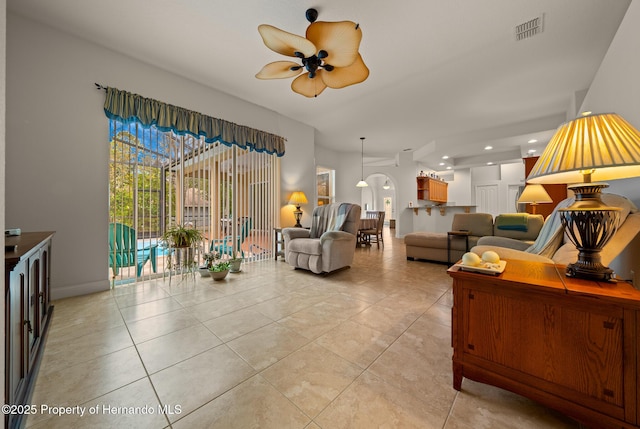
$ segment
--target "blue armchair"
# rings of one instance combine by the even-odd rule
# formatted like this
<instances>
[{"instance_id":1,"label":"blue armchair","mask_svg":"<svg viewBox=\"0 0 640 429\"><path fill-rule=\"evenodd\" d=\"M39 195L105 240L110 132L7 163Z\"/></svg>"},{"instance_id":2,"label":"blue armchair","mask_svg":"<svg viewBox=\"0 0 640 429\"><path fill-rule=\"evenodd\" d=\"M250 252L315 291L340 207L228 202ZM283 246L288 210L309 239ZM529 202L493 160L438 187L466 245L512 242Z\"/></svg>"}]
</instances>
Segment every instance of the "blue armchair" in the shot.
<instances>
[{"instance_id":1,"label":"blue armchair","mask_svg":"<svg viewBox=\"0 0 640 429\"><path fill-rule=\"evenodd\" d=\"M210 247L210 251L222 255L226 254L231 257L234 257L233 252L233 235L228 235L221 239L215 239L211 241ZM236 249L241 252L241 253L244 258L244 253L242 249L242 245L248 236L252 227L252 223L251 218L247 217L241 226L240 233L236 238Z\"/></svg>"},{"instance_id":2,"label":"blue armchair","mask_svg":"<svg viewBox=\"0 0 640 429\"><path fill-rule=\"evenodd\" d=\"M138 248L135 229L129 226L119 223L109 223L109 267L112 267L113 277L117 276L121 267L128 267L137 265L137 277L141 276L143 268L147 261L151 260L152 269L155 274L157 266L157 244L152 244L144 247Z\"/></svg>"}]
</instances>

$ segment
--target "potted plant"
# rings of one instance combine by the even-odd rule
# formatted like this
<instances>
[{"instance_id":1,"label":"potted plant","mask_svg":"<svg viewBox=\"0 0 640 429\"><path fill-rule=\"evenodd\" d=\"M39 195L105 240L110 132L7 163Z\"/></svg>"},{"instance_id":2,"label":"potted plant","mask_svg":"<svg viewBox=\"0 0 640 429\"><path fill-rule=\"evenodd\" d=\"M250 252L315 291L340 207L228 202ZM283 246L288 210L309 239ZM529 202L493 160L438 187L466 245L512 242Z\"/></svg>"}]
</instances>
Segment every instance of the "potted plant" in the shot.
<instances>
[{"instance_id":1,"label":"potted plant","mask_svg":"<svg viewBox=\"0 0 640 429\"><path fill-rule=\"evenodd\" d=\"M243 260L241 253L235 252L234 253L231 259L229 259L230 268L229 268L231 273L236 273L241 271L241 264Z\"/></svg>"},{"instance_id":2,"label":"potted plant","mask_svg":"<svg viewBox=\"0 0 640 429\"><path fill-rule=\"evenodd\" d=\"M203 239L201 232L195 228L189 227L185 224L181 225L176 225L167 229L162 237L162 241L167 244L168 247L179 248L191 247Z\"/></svg>"},{"instance_id":3,"label":"potted plant","mask_svg":"<svg viewBox=\"0 0 640 429\"><path fill-rule=\"evenodd\" d=\"M167 229L161 238L162 242L171 249L175 249L174 255L175 261L169 260L169 270L174 263L176 269L186 269L190 271L196 268L195 253L196 244L203 240L203 236L198 229L191 227L186 224L177 224Z\"/></svg>"},{"instance_id":4,"label":"potted plant","mask_svg":"<svg viewBox=\"0 0 640 429\"><path fill-rule=\"evenodd\" d=\"M209 269L217 258L217 255L214 253L205 253L201 256L203 257L204 264L198 269L202 277L209 277L210 273Z\"/></svg>"},{"instance_id":5,"label":"potted plant","mask_svg":"<svg viewBox=\"0 0 640 429\"><path fill-rule=\"evenodd\" d=\"M229 271L230 263L227 261L223 261L222 260L213 263L209 269L211 277L215 280L221 280L225 278Z\"/></svg>"}]
</instances>

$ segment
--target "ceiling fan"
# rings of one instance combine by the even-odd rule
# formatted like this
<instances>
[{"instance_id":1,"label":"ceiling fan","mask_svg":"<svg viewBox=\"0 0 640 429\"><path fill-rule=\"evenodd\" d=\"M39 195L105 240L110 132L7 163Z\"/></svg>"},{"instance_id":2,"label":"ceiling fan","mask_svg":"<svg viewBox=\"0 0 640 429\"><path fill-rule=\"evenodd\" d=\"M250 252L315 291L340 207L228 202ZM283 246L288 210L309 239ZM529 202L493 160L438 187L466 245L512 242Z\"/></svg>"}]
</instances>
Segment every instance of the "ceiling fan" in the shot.
<instances>
[{"instance_id":1,"label":"ceiling fan","mask_svg":"<svg viewBox=\"0 0 640 429\"><path fill-rule=\"evenodd\" d=\"M302 37L266 24L259 25L258 30L266 46L277 53L299 59L300 63L289 61L278 61L266 64L255 77L259 79L280 79L298 76L291 84L292 91L307 97L317 97L327 87L337 89L362 82L368 78L369 71L358 51L362 35L359 24L350 21L332 22L316 22L318 15L317 9L307 9L305 16L310 23L306 31L306 37Z\"/></svg>"}]
</instances>

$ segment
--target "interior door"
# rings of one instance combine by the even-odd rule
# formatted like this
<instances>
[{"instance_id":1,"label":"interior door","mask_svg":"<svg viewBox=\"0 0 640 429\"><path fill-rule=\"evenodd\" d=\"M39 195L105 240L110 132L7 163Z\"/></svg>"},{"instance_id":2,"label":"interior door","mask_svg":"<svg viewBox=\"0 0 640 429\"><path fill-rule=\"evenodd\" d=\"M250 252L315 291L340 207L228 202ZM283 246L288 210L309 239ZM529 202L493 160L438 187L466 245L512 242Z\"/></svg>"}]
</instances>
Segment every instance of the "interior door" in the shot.
<instances>
[{"instance_id":1,"label":"interior door","mask_svg":"<svg viewBox=\"0 0 640 429\"><path fill-rule=\"evenodd\" d=\"M481 213L489 213L495 216L500 214L498 194L498 184L489 184L485 185L476 185L475 190L476 212Z\"/></svg>"}]
</instances>

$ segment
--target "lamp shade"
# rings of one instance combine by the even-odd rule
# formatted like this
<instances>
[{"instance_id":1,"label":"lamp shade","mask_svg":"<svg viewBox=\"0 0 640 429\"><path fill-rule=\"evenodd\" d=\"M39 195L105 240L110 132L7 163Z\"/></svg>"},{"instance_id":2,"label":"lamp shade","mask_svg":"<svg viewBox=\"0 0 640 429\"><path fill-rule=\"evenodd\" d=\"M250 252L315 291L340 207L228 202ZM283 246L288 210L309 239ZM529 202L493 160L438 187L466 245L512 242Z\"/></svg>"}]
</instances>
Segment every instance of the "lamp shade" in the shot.
<instances>
[{"instance_id":1,"label":"lamp shade","mask_svg":"<svg viewBox=\"0 0 640 429\"><path fill-rule=\"evenodd\" d=\"M300 204L304 204L308 203L308 201L304 192L300 191L294 191L291 196L290 201L289 199L289 204L299 206Z\"/></svg>"},{"instance_id":2,"label":"lamp shade","mask_svg":"<svg viewBox=\"0 0 640 429\"><path fill-rule=\"evenodd\" d=\"M552 203L553 201L543 186L539 184L527 184L521 195L516 202L521 203L530 203L534 204L545 203Z\"/></svg>"},{"instance_id":3,"label":"lamp shade","mask_svg":"<svg viewBox=\"0 0 640 429\"><path fill-rule=\"evenodd\" d=\"M575 183L610 180L640 176L640 132L617 114L609 113L608 114L586 115L561 125L532 169L527 179L527 183Z\"/></svg>"}]
</instances>

